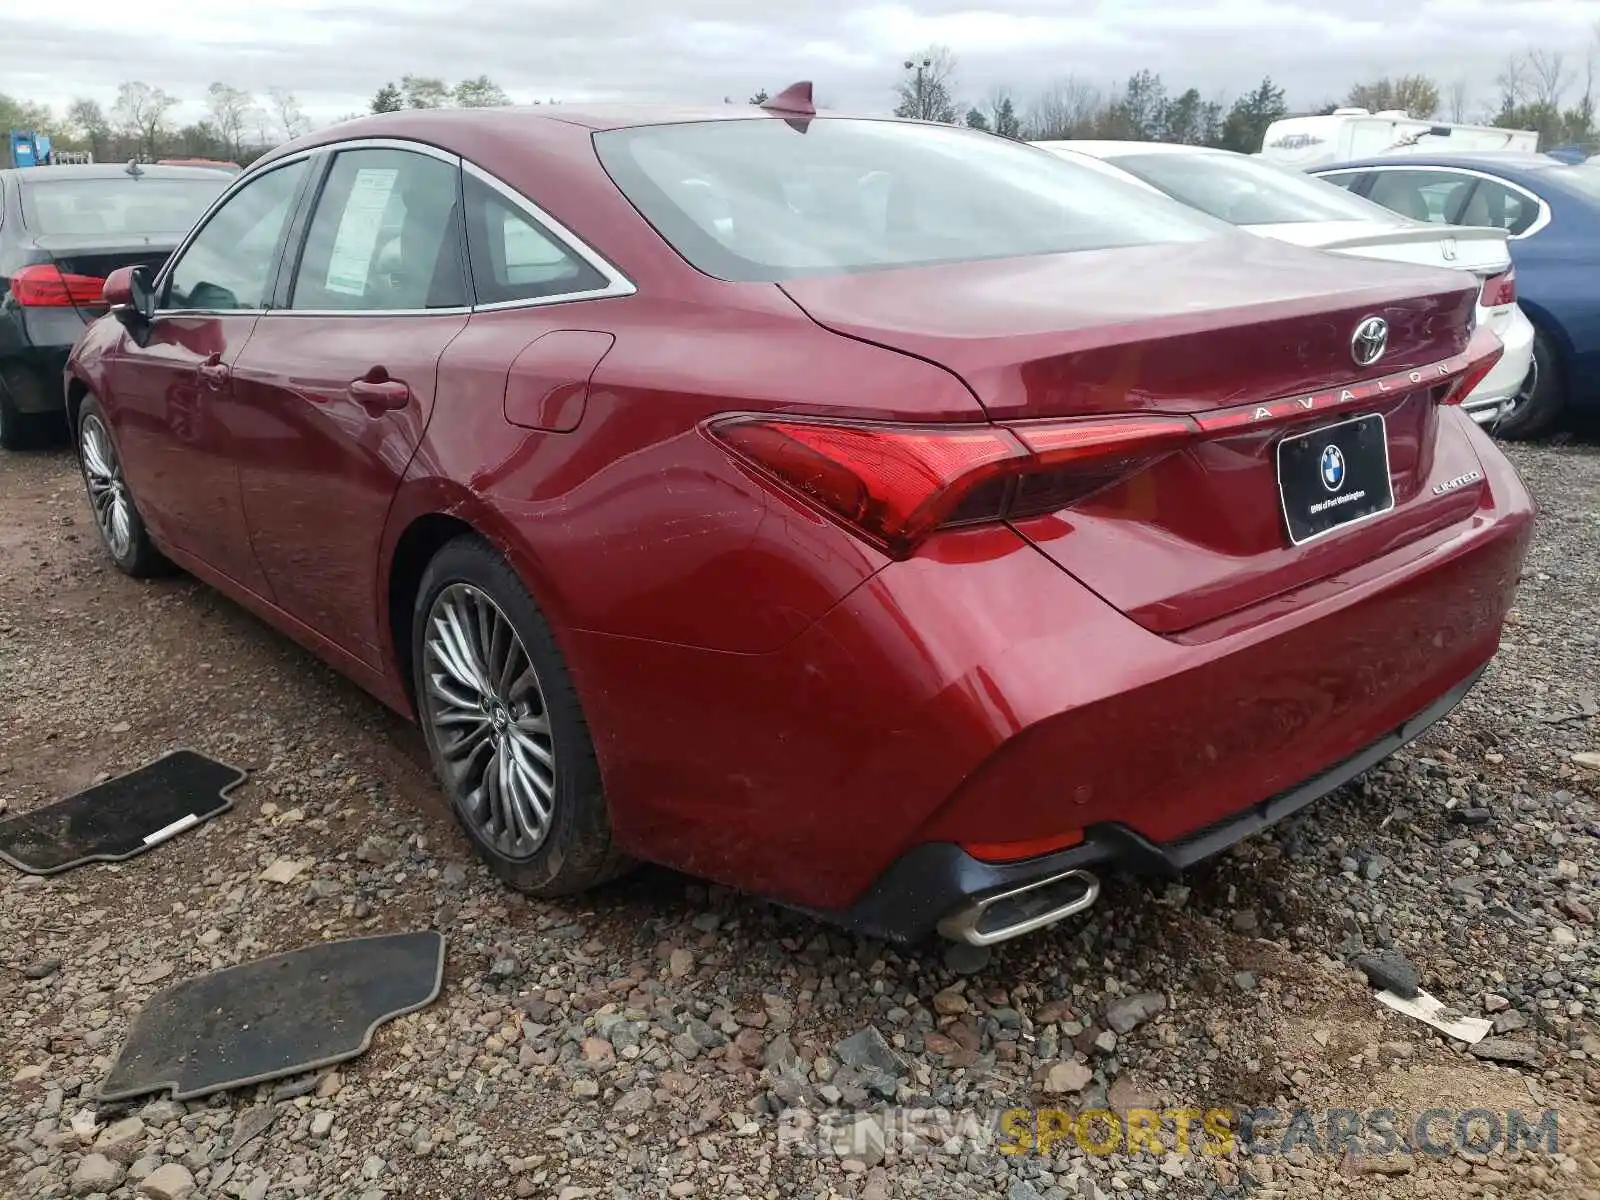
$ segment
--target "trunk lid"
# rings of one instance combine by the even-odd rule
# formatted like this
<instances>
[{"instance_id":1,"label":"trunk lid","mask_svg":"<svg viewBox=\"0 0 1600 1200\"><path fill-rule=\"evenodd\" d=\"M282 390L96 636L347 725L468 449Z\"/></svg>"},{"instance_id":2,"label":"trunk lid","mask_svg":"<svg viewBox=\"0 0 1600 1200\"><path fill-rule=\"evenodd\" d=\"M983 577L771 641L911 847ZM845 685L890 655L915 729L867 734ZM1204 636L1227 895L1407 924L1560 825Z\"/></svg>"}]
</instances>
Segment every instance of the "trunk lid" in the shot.
<instances>
[{"instance_id":1,"label":"trunk lid","mask_svg":"<svg viewBox=\"0 0 1600 1200\"><path fill-rule=\"evenodd\" d=\"M1314 222L1245 226L1248 232L1293 244L1360 257L1470 271L1486 278L1501 273L1512 264L1505 231L1491 228L1445 227L1414 223L1351 222Z\"/></svg>"},{"instance_id":2,"label":"trunk lid","mask_svg":"<svg viewBox=\"0 0 1600 1200\"><path fill-rule=\"evenodd\" d=\"M1283 397L1340 384L1362 375L1351 360L1350 337L1357 322L1372 314L1389 321L1389 347L1376 374L1445 359L1465 347L1476 290L1464 275L1354 261L1230 232L1210 241L785 280L781 287L819 324L841 334L928 359L960 376L994 420L1136 412L1194 413L1251 400Z\"/></svg>"},{"instance_id":3,"label":"trunk lid","mask_svg":"<svg viewBox=\"0 0 1600 1200\"><path fill-rule=\"evenodd\" d=\"M87 276L103 279L117 269L127 266L147 266L153 278L183 238L181 232L170 235L115 234L108 235L46 234L34 238L32 259L37 262L53 263L63 274ZM79 312L86 317L97 316L105 310L101 305L78 305Z\"/></svg>"},{"instance_id":4,"label":"trunk lid","mask_svg":"<svg viewBox=\"0 0 1600 1200\"><path fill-rule=\"evenodd\" d=\"M1479 466L1463 433L1439 418L1437 376L1418 370L1463 354L1479 289L1473 275L1343 259L1240 233L1199 244L1126 249L785 281L783 288L813 319L829 329L941 364L964 380L994 421L1006 422L1141 413L1205 415L1243 408L1245 418L1057 513L1017 522L1019 532L1075 577L1146 628L1180 634L1334 575L1464 518L1478 504L1480 481L1432 489ZM1384 416L1394 509L1297 547L1288 538L1276 472L1278 442L1366 413ZM1388 349L1374 366L1358 368L1351 353L1355 327L1371 315L1389 322ZM1268 419L1251 421L1252 406L1292 398Z\"/></svg>"}]
</instances>

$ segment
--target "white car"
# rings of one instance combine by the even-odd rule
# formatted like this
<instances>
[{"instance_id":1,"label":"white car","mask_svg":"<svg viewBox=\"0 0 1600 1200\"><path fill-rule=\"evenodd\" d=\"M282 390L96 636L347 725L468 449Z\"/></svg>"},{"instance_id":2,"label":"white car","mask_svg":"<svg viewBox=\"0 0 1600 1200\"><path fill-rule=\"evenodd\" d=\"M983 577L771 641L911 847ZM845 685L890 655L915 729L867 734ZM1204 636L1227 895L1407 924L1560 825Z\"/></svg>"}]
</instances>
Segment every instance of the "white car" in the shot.
<instances>
[{"instance_id":1,"label":"white car","mask_svg":"<svg viewBox=\"0 0 1600 1200\"><path fill-rule=\"evenodd\" d=\"M1491 424L1514 407L1530 374L1535 330L1516 303L1515 276L1504 230L1436 226L1411 220L1337 187L1250 156L1210 148L1142 142L1044 141L1034 145L1161 193L1259 235L1343 254L1472 271L1481 280L1476 322L1489 327L1504 344L1504 355L1489 376L1465 399L1464 407L1480 424Z\"/></svg>"}]
</instances>

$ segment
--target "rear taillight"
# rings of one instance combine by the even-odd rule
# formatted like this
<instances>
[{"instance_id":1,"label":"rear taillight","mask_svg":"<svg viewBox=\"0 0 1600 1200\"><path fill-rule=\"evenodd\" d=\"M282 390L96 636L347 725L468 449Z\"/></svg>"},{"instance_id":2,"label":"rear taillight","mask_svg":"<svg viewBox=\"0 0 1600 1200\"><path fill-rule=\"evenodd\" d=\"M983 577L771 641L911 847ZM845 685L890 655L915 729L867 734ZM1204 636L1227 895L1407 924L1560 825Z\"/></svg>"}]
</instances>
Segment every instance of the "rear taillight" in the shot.
<instances>
[{"instance_id":1,"label":"rear taillight","mask_svg":"<svg viewBox=\"0 0 1600 1200\"><path fill-rule=\"evenodd\" d=\"M1515 270L1514 266L1503 273L1485 280L1482 286L1480 301L1485 308L1496 308L1515 303L1517 299Z\"/></svg>"},{"instance_id":2,"label":"rear taillight","mask_svg":"<svg viewBox=\"0 0 1600 1200\"><path fill-rule=\"evenodd\" d=\"M17 304L30 307L97 307L103 304L104 278L63 273L54 264L39 264L21 268L12 275L10 283L11 295Z\"/></svg>"},{"instance_id":3,"label":"rear taillight","mask_svg":"<svg viewBox=\"0 0 1600 1200\"><path fill-rule=\"evenodd\" d=\"M1057 511L1145 467L1199 433L1197 427L1183 418L1125 417L994 425L921 426L856 424L749 416L718 419L708 427L710 434L755 467L892 554L903 557L927 534L940 527L993 522Z\"/></svg>"},{"instance_id":4,"label":"rear taillight","mask_svg":"<svg viewBox=\"0 0 1600 1200\"><path fill-rule=\"evenodd\" d=\"M1465 354L1466 362L1463 370L1448 386L1439 401L1443 404L1460 404L1487 377L1504 355L1504 345L1492 331L1486 328L1479 328L1472 336Z\"/></svg>"}]
</instances>

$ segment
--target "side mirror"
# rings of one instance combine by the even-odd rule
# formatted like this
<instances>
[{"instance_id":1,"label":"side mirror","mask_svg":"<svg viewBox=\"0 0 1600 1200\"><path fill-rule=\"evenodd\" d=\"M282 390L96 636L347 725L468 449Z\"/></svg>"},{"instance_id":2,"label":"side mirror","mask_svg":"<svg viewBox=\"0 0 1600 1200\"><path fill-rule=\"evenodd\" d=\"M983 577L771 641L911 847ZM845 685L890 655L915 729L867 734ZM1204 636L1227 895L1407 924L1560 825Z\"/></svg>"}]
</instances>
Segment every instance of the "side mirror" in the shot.
<instances>
[{"instance_id":1,"label":"side mirror","mask_svg":"<svg viewBox=\"0 0 1600 1200\"><path fill-rule=\"evenodd\" d=\"M153 316L155 307L154 296L148 269L143 266L117 268L106 280L103 289L102 297L104 304L125 321L132 317L147 323Z\"/></svg>"}]
</instances>

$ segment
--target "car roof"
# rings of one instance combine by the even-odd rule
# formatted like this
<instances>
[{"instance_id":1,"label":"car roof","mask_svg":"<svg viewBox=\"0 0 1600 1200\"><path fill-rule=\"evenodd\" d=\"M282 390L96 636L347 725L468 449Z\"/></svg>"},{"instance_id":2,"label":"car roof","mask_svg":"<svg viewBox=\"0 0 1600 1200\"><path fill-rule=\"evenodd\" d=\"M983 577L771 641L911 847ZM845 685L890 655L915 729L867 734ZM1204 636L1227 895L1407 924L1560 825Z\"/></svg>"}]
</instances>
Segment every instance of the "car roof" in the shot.
<instances>
[{"instance_id":1,"label":"car roof","mask_svg":"<svg viewBox=\"0 0 1600 1200\"><path fill-rule=\"evenodd\" d=\"M362 116L331 128L339 130L342 138L365 135L408 136L420 131L436 132L451 128L522 128L532 131L552 125L576 126L593 131L643 126L731 120L781 119L781 114L750 105L581 104L564 103L547 105L516 105L487 108L406 110ZM853 114L818 113L818 119Z\"/></svg>"},{"instance_id":2,"label":"car roof","mask_svg":"<svg viewBox=\"0 0 1600 1200\"><path fill-rule=\"evenodd\" d=\"M1543 171L1571 166L1545 154L1516 151L1484 151L1476 153L1387 155L1313 167L1316 172L1339 169L1381 167L1454 167L1483 170L1505 169L1519 171Z\"/></svg>"},{"instance_id":3,"label":"car roof","mask_svg":"<svg viewBox=\"0 0 1600 1200\"><path fill-rule=\"evenodd\" d=\"M1097 158L1109 158L1137 154L1205 154L1218 155L1232 153L1218 148L1180 144L1123 140L1054 140L1034 143L1045 147L1071 150Z\"/></svg>"},{"instance_id":4,"label":"car roof","mask_svg":"<svg viewBox=\"0 0 1600 1200\"><path fill-rule=\"evenodd\" d=\"M62 165L9 169L2 173L20 183L80 180L128 178L128 164L98 163L94 164ZM213 168L167 166L152 164L139 164L139 174L144 177L158 179L201 179L214 182L219 172Z\"/></svg>"}]
</instances>

